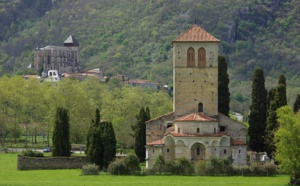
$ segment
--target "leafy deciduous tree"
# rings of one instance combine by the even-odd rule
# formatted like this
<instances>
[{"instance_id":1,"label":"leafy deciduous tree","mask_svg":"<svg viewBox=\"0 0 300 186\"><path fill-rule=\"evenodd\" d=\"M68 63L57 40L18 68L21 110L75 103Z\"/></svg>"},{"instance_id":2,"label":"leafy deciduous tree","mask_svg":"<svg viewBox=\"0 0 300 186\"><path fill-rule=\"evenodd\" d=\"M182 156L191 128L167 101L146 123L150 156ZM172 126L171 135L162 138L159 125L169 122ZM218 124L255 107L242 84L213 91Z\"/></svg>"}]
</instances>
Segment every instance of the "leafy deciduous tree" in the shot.
<instances>
[{"instance_id":1,"label":"leafy deciduous tree","mask_svg":"<svg viewBox=\"0 0 300 186\"><path fill-rule=\"evenodd\" d=\"M275 133L275 143L277 151L276 152L275 158L279 163L280 171L286 173L290 174L290 184L299 185L300 183L300 163L299 159L300 155L300 151L297 149L300 149L299 137L300 129L300 113L295 114L290 106L286 106L277 110L278 122L280 123L280 127L278 129Z\"/></svg>"}]
</instances>

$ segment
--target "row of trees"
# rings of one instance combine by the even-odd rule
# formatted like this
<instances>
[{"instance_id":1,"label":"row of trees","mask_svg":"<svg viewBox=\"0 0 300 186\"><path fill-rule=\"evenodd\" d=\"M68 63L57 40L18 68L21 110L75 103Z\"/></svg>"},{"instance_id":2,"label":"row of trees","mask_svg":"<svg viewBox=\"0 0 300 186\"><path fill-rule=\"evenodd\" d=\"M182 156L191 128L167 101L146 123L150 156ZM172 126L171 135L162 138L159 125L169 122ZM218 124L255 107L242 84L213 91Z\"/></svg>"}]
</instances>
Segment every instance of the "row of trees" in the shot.
<instances>
[{"instance_id":1,"label":"row of trees","mask_svg":"<svg viewBox=\"0 0 300 186\"><path fill-rule=\"evenodd\" d=\"M87 136L87 140L85 152L87 156L87 157L91 163L94 163L100 167L105 168L107 168L109 164L112 160L114 160L116 153L116 141L114 129L111 122L105 121L100 121L100 110L96 108L95 120L92 120Z\"/></svg>"},{"instance_id":2,"label":"row of trees","mask_svg":"<svg viewBox=\"0 0 300 186\"><path fill-rule=\"evenodd\" d=\"M132 132L131 125L136 122L136 115L139 111L141 107L147 105L151 110L151 117L156 117L172 111L172 105L170 96L166 92L160 91L156 92L149 90L145 90L135 87L124 87L112 88L116 86L108 84L99 84L98 80L93 78L89 78L83 81L79 81L71 79L65 79L55 84L44 82L40 82L36 79L31 79L25 80L19 76L11 77L4 76L0 78L0 111L0 129L1 127L0 138L1 146L18 142L18 137L22 134L26 136L30 135L34 136L41 135L49 137L52 133L54 126L56 109L60 107L68 110L70 127L70 141L73 143L85 143L90 121L96 108L101 108L101 118L111 122L116 132L116 138L121 147L133 147L134 143L134 137L127 135ZM33 143L37 142L33 139Z\"/></svg>"},{"instance_id":3,"label":"row of trees","mask_svg":"<svg viewBox=\"0 0 300 186\"><path fill-rule=\"evenodd\" d=\"M277 121L277 117L276 110L281 107L287 105L286 88L286 80L284 75L280 75L278 81L276 88L271 88L268 93L265 87L265 82L264 73L261 68L257 68L254 73L253 79L251 99L250 113L249 118L249 128L248 132L250 139L250 148L255 151L260 152L266 151L270 157L274 157L276 151L274 141L274 132L278 129L279 125Z\"/></svg>"},{"instance_id":4,"label":"row of trees","mask_svg":"<svg viewBox=\"0 0 300 186\"><path fill-rule=\"evenodd\" d=\"M277 161L282 172L290 174L290 184L296 185L300 185L300 173L299 158L300 154L298 149L300 148L299 142L300 122L300 116L299 112L300 104L300 95L298 94L294 104L294 108L287 106L286 85L286 80L284 75L280 75L278 81L277 86L267 91L264 85L264 74L262 68L257 68L254 73L253 79L251 99L252 100L250 109L248 134L250 138L250 148L255 151L261 152L266 151L269 156Z\"/></svg>"}]
</instances>

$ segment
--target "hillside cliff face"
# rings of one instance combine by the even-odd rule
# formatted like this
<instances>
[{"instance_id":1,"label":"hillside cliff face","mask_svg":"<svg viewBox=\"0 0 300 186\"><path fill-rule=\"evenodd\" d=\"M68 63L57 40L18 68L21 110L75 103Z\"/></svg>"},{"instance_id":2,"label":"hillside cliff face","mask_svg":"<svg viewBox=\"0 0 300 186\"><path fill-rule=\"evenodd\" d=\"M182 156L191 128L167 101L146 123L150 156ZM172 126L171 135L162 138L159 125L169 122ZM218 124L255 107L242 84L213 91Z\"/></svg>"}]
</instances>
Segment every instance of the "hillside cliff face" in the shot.
<instances>
[{"instance_id":1,"label":"hillside cliff face","mask_svg":"<svg viewBox=\"0 0 300 186\"><path fill-rule=\"evenodd\" d=\"M0 74L8 73L12 74L21 73L33 60L33 49L38 46L43 47L47 45L61 45L65 38L72 33L80 43L80 62L84 68L100 68L105 71L107 75L118 74L123 74L133 78L144 78L164 84L172 84L172 40L196 22L209 32L221 40L220 47L220 52L226 56L229 64L232 96L237 91L245 97L249 96L249 84L255 67L259 66L264 69L267 79L267 88L282 72L287 77L289 85L299 86L299 77L297 73L300 69L300 59L299 55L300 43L299 29L300 4L295 0L216 0L212 1L200 0L159 0L155 1L133 0L51 0L41 1L16 0L0 3L1 12L0 21L2 27L0 37Z\"/></svg>"}]
</instances>

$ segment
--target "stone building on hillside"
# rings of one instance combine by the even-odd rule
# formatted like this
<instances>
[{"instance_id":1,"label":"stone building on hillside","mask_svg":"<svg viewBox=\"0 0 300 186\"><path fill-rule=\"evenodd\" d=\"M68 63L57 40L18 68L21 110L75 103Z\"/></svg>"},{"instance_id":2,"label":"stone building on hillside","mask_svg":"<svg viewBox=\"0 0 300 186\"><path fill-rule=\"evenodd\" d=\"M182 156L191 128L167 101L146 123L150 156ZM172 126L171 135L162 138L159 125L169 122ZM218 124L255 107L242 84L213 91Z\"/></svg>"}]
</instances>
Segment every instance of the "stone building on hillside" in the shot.
<instances>
[{"instance_id":1,"label":"stone building on hillside","mask_svg":"<svg viewBox=\"0 0 300 186\"><path fill-rule=\"evenodd\" d=\"M33 68L39 71L40 72L42 71L47 74L49 70L57 70L59 74L68 73L79 73L81 68L78 62L79 43L78 42L75 38L74 36L70 35L64 42L64 46L53 46L49 45L43 48L36 48L34 52L34 61Z\"/></svg>"},{"instance_id":2,"label":"stone building on hillside","mask_svg":"<svg viewBox=\"0 0 300 186\"><path fill-rule=\"evenodd\" d=\"M246 126L218 112L218 45L220 41L209 33L197 25L193 26L173 41L173 83L174 87L173 94L173 112L159 117L146 122L146 167L151 167L159 154L163 155L166 161L174 160L180 157L185 157L193 163L202 160L208 160L212 155L218 158L227 157L232 160L233 165L246 165Z\"/></svg>"}]
</instances>

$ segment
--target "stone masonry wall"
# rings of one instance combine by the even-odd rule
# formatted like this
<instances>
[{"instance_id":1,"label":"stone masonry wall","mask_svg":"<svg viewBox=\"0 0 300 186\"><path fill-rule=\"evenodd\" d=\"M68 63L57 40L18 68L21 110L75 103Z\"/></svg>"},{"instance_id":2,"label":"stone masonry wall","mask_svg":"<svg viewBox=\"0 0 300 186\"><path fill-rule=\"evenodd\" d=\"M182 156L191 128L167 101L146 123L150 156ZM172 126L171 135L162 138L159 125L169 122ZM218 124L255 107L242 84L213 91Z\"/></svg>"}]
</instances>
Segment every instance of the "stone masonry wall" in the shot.
<instances>
[{"instance_id":1,"label":"stone masonry wall","mask_svg":"<svg viewBox=\"0 0 300 186\"><path fill-rule=\"evenodd\" d=\"M157 118L155 118L146 122L146 141L147 143L152 142L156 140L163 139L165 133L166 133L167 128L167 124L169 121L172 125L173 123L174 117L174 113L172 112L170 113Z\"/></svg>"},{"instance_id":2,"label":"stone masonry wall","mask_svg":"<svg viewBox=\"0 0 300 186\"><path fill-rule=\"evenodd\" d=\"M88 161L86 157L43 157L41 158L24 156L18 155L17 164L17 169L20 170L25 170L52 169L81 169L83 165L88 164Z\"/></svg>"},{"instance_id":3,"label":"stone masonry wall","mask_svg":"<svg viewBox=\"0 0 300 186\"><path fill-rule=\"evenodd\" d=\"M220 113L219 114L220 126L224 126L226 127L225 134L234 139L240 140L246 143L246 126L243 124L228 117Z\"/></svg>"}]
</instances>

